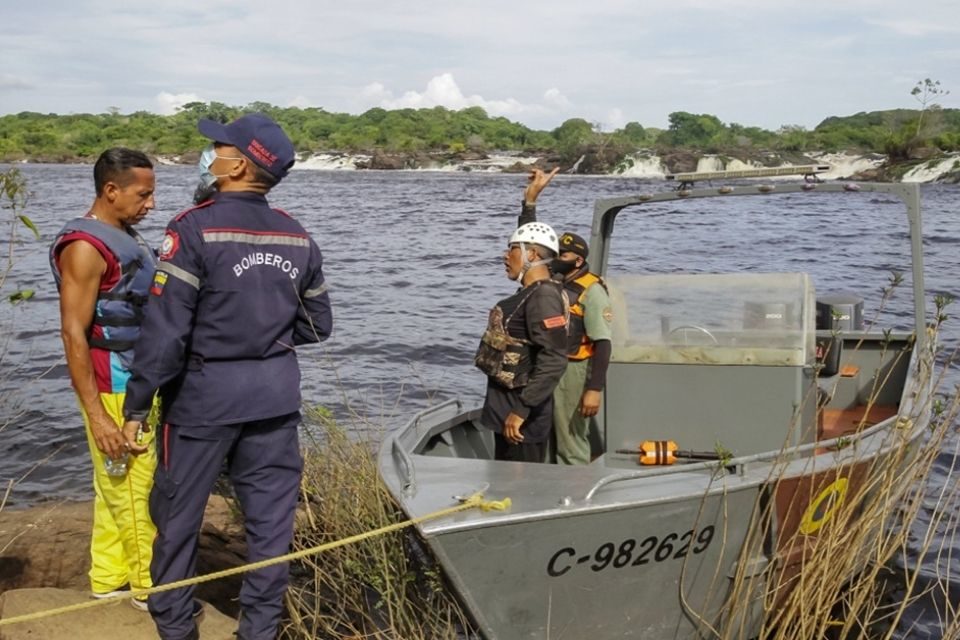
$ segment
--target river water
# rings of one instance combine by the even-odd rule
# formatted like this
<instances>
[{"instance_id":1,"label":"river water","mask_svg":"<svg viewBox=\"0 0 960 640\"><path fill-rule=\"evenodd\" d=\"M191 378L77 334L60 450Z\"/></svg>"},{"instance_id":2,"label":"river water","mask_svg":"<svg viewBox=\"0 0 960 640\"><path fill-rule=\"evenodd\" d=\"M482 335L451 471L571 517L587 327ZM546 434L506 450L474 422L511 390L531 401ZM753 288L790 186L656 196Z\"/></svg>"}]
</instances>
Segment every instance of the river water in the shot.
<instances>
[{"instance_id":1,"label":"river water","mask_svg":"<svg viewBox=\"0 0 960 640\"><path fill-rule=\"evenodd\" d=\"M335 332L327 344L300 349L304 401L327 407L358 429L380 431L401 425L416 410L457 393L473 404L481 399L485 380L471 362L490 304L514 290L499 261L514 226L526 177L480 173L294 171L271 195L271 203L295 215L313 235L323 251L335 314ZM907 276L877 322L896 329L912 329L909 250L906 219L899 201L871 193L836 196L808 194L657 205L642 216L620 216L611 252L611 272L810 272L818 293L853 292L865 298L865 318L875 319L881 291L895 270ZM18 287L36 289L36 296L24 305L0 304L0 483L16 482L7 504L24 505L51 498L90 499L89 462L81 421L70 387L58 333L57 296L46 259L47 243L67 218L85 213L93 199L92 167L74 165L20 165L32 194L26 211L43 236L35 242L24 229L3 295ZM957 209L959 186L925 185L922 190L927 294L960 294L960 213ZM558 176L540 198L540 218L561 230L573 230L588 238L594 199L665 190L671 183L623 178ZM163 166L157 168L157 209L138 227L148 240L158 245L166 222L189 202L196 180L196 168ZM933 491L948 484L955 441L950 441L935 472ZM960 346L960 321L949 320L941 337L946 354ZM911 637L934 629L932 614L923 611ZM951 396L960 376L953 364L942 391ZM930 566L930 575L950 567ZM960 313L960 303L947 312Z\"/></svg>"}]
</instances>

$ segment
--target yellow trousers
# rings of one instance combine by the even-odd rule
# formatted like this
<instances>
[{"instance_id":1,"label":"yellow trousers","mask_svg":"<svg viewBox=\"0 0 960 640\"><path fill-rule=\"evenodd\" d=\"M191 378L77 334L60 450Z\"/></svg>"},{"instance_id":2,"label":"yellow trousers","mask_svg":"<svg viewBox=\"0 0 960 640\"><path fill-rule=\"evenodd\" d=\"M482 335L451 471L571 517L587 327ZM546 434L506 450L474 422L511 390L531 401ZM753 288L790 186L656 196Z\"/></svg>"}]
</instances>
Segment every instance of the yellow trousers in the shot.
<instances>
[{"instance_id":1,"label":"yellow trousers","mask_svg":"<svg viewBox=\"0 0 960 640\"><path fill-rule=\"evenodd\" d=\"M143 441L149 447L146 453L129 457L127 474L122 477L111 477L105 470L106 455L98 449L91 432L88 417L81 406L93 466L94 516L91 544L91 568L89 574L91 589L95 594L109 592L129 583L132 589L149 588L152 584L149 571L156 529L149 516L149 496L157 463L155 442L156 428L155 411L151 416L149 433L145 433ZM107 413L121 429L123 423L122 412L125 393L100 393L100 399Z\"/></svg>"}]
</instances>

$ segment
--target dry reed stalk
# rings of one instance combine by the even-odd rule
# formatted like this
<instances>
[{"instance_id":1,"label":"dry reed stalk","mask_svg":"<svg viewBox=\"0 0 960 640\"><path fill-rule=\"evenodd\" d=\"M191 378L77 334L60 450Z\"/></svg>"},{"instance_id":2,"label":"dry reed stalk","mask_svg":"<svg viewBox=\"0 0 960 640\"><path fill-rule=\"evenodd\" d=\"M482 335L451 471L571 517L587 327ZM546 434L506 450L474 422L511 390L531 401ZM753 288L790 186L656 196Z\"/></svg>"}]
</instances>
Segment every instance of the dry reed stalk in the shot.
<instances>
[{"instance_id":1,"label":"dry reed stalk","mask_svg":"<svg viewBox=\"0 0 960 640\"><path fill-rule=\"evenodd\" d=\"M802 570L792 575L780 568L756 575L739 566L725 603L727 614L718 629L704 628L703 638L744 639L757 593L764 594L760 638L772 640L823 638L889 638L901 631L908 608L938 590L944 604L938 612L943 637L960 637L960 623L947 595L950 576L923 576L931 555L935 573L948 562L956 532L960 487L948 477L946 482L934 495L932 507L925 498L932 492L931 474L954 428L960 405L960 391L944 405L914 407L913 415L898 418L910 421L929 411L935 416L926 435L911 443L906 439L913 423L905 422L888 434L889 454L873 457L860 456L855 435L851 438L851 450L833 452L844 457L844 466L823 476L812 488L824 486L842 477L856 477L841 503L834 507L827 522L813 535L773 530L775 500L758 501L754 524L744 547L743 558L760 553L781 561L792 553L800 555ZM768 481L774 496L787 480L783 473L789 461L785 459ZM942 381L942 375L928 370L920 384ZM875 384L868 406L872 406L886 379ZM796 491L792 499L806 500L816 493ZM919 556L915 563L903 562L910 548ZM809 471L815 471L817 459L823 455L809 458ZM918 532L922 508L928 523ZM858 432L867 426L861 422Z\"/></svg>"},{"instance_id":2,"label":"dry reed stalk","mask_svg":"<svg viewBox=\"0 0 960 640\"><path fill-rule=\"evenodd\" d=\"M284 632L285 638L394 638L407 640L461 638L469 625L457 602L444 585L442 576L419 546L411 529L369 539L308 558L292 570L294 577L286 600L291 619ZM307 548L406 520L380 479L372 443L367 440L351 440L346 431L323 413L313 412L305 420L312 446L306 448L303 487L304 507L297 524L296 549Z\"/></svg>"}]
</instances>

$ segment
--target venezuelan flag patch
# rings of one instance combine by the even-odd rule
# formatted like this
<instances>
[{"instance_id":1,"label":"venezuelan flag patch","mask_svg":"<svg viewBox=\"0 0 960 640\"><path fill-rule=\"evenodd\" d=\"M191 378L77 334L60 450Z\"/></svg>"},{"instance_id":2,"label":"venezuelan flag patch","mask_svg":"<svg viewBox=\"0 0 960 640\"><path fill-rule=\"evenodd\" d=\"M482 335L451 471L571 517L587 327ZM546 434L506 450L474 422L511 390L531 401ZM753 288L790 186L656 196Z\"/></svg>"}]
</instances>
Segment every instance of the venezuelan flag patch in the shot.
<instances>
[{"instance_id":1,"label":"venezuelan flag patch","mask_svg":"<svg viewBox=\"0 0 960 640\"><path fill-rule=\"evenodd\" d=\"M149 292L153 295L160 296L162 293L168 277L167 273L158 270L155 274L153 282Z\"/></svg>"}]
</instances>

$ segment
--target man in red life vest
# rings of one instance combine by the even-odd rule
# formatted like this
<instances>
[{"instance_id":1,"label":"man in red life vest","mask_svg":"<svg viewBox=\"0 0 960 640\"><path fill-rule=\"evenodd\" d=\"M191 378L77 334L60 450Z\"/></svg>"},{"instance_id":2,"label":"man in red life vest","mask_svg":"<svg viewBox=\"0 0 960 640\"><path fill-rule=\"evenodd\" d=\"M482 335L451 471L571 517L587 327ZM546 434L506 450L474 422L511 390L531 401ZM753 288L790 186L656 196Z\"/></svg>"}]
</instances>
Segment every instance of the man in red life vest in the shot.
<instances>
[{"instance_id":1,"label":"man in red life vest","mask_svg":"<svg viewBox=\"0 0 960 640\"><path fill-rule=\"evenodd\" d=\"M149 568L155 530L148 513L148 498L156 465L152 431L142 435L141 444L150 454L130 458L121 430L123 402L133 356L133 345L139 333L143 310L154 275L156 257L134 228L154 207L155 176L150 160L141 152L114 147L103 152L94 166L95 199L88 213L67 223L54 239L50 252L50 263L60 294L61 333L70 377L84 420L93 465L94 519L91 546L90 584L94 597L104 597L124 588L142 589L151 587ZM146 610L146 602L131 600L139 608Z\"/></svg>"}]
</instances>

